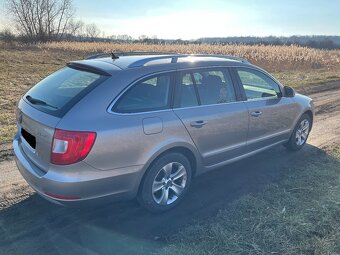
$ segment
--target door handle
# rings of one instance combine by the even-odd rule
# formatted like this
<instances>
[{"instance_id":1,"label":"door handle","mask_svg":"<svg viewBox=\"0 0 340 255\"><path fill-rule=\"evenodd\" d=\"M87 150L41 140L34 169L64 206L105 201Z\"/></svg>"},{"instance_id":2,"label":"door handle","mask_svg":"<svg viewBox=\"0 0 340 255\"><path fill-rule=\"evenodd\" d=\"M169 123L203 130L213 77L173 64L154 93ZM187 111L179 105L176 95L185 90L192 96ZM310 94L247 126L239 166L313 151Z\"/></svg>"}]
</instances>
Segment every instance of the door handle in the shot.
<instances>
[{"instance_id":1,"label":"door handle","mask_svg":"<svg viewBox=\"0 0 340 255\"><path fill-rule=\"evenodd\" d=\"M205 125L206 123L207 125L207 121L201 120L197 121L190 122L190 125L193 127L199 128Z\"/></svg>"},{"instance_id":2,"label":"door handle","mask_svg":"<svg viewBox=\"0 0 340 255\"><path fill-rule=\"evenodd\" d=\"M263 114L262 113L261 111L254 111L256 112L251 112L250 115L254 117L258 117Z\"/></svg>"}]
</instances>

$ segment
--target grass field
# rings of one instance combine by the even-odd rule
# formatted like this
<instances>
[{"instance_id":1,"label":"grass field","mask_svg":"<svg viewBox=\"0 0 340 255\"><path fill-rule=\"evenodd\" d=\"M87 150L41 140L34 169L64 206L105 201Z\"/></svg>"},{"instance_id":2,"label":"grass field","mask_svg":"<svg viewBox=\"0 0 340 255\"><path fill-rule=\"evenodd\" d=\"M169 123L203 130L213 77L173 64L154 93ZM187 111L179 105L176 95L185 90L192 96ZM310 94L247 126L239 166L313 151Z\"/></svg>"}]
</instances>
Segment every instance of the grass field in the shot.
<instances>
[{"instance_id":1,"label":"grass field","mask_svg":"<svg viewBox=\"0 0 340 255\"><path fill-rule=\"evenodd\" d=\"M327 254L331 255L340 254L340 146L328 154L316 148L314 154L302 159L299 165L285 169L284 177L256 193L243 196L233 202L215 216L186 227L179 232L167 237L166 246L157 252L162 255L183 254L207 255L218 254ZM0 144L9 142L15 132L14 115L16 104L22 94L42 78L61 67L70 60L81 59L90 54L105 51L161 51L176 51L186 53L215 53L242 56L273 73L282 83L301 89L317 83L319 84L340 79L340 65L339 61L340 51L323 51L299 47L243 46L180 45L176 46L81 43L51 43L27 47L17 45L13 47L4 46L0 49Z\"/></svg>"},{"instance_id":2,"label":"grass field","mask_svg":"<svg viewBox=\"0 0 340 255\"><path fill-rule=\"evenodd\" d=\"M282 181L271 185L257 194L244 196L228 206L228 209L221 210L216 217L211 218L205 222L201 222L187 227L179 233L169 238L169 245L158 253L164 255L176 254L187 255L229 254L237 255L246 254L278 254L282 255L295 254L312 254L328 255L340 253L340 216L339 212L340 200L340 147L336 147L330 155L315 155L314 159L306 164L289 169Z\"/></svg>"},{"instance_id":3,"label":"grass field","mask_svg":"<svg viewBox=\"0 0 340 255\"><path fill-rule=\"evenodd\" d=\"M55 71L65 65L65 63L73 59L78 59L83 57L81 54L51 51L48 51L36 48L25 49L21 48L20 50L14 49L0 49L0 107L0 144L9 141L13 136L15 132L15 108L20 96L32 86L47 75Z\"/></svg>"},{"instance_id":4,"label":"grass field","mask_svg":"<svg viewBox=\"0 0 340 255\"><path fill-rule=\"evenodd\" d=\"M1 44L0 53L0 105L1 109L0 116L0 144L10 141L15 132L14 115L16 104L22 94L44 77L65 65L65 63L71 60L82 59L86 56L94 53L112 51L168 51L184 53L201 53L234 55L244 57L273 73L282 83L297 88L306 86L317 83L322 83L335 80L340 80L340 51L335 51L319 50L296 46L265 46L227 45L223 46L219 45L155 45L133 44L89 43L65 42L59 42L57 43L49 43L31 46L23 45L10 46Z\"/></svg>"}]
</instances>

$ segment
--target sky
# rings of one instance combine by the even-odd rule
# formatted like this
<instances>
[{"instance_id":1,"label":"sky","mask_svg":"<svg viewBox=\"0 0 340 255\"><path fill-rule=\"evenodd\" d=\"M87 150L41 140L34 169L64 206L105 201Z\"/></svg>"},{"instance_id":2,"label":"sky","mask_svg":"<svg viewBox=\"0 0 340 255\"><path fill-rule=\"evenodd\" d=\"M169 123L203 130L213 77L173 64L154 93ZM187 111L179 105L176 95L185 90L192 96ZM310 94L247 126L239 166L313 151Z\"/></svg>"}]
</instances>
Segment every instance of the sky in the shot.
<instances>
[{"instance_id":1,"label":"sky","mask_svg":"<svg viewBox=\"0 0 340 255\"><path fill-rule=\"evenodd\" d=\"M232 0L184 0L180 1L174 0L79 0L73 0L76 11L76 16L87 23L96 23L106 36L122 34L127 34L136 38L141 35L154 36L166 39L196 39L202 37L248 36L264 36L317 35L340 35L340 0ZM0 16L0 22L4 24L5 20Z\"/></svg>"}]
</instances>

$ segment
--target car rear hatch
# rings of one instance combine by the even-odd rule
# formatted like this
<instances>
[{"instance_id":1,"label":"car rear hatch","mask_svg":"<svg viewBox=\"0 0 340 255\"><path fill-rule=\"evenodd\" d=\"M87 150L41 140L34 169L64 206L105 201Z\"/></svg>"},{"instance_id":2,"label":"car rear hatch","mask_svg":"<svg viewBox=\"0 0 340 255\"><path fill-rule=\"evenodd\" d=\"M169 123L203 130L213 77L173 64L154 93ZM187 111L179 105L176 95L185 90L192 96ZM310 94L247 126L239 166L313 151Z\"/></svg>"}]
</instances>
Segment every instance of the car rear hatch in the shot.
<instances>
[{"instance_id":1,"label":"car rear hatch","mask_svg":"<svg viewBox=\"0 0 340 255\"><path fill-rule=\"evenodd\" d=\"M80 64L75 67L66 67L52 74L40 82L28 91L19 102L16 116L18 129L19 145L27 158L44 172L48 171L51 160L51 154L55 129L62 117L78 102L95 87L103 82L108 76L88 66L83 68Z\"/></svg>"},{"instance_id":2,"label":"car rear hatch","mask_svg":"<svg viewBox=\"0 0 340 255\"><path fill-rule=\"evenodd\" d=\"M60 118L51 115L37 110L31 106L23 100L21 100L18 106L17 115L17 121L19 141L19 145L24 153L35 165L39 167L42 171L47 172L49 167L52 144L53 140L54 130L57 124L60 120Z\"/></svg>"}]
</instances>

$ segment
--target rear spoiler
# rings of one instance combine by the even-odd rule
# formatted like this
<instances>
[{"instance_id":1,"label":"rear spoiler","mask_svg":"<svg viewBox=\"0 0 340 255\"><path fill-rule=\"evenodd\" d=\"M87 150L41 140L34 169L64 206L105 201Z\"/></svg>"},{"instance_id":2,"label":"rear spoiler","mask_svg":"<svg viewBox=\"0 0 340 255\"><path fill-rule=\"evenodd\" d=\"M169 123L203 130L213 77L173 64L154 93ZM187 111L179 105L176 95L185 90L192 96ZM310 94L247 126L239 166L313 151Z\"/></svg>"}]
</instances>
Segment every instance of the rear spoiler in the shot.
<instances>
[{"instance_id":1,"label":"rear spoiler","mask_svg":"<svg viewBox=\"0 0 340 255\"><path fill-rule=\"evenodd\" d=\"M66 65L71 68L80 70L94 73L105 76L112 76L109 73L99 68L93 67L95 66L85 64L85 63L74 62L70 62L66 64Z\"/></svg>"}]
</instances>

